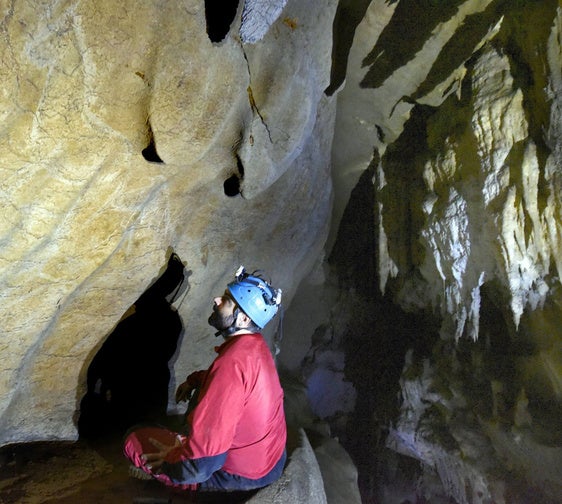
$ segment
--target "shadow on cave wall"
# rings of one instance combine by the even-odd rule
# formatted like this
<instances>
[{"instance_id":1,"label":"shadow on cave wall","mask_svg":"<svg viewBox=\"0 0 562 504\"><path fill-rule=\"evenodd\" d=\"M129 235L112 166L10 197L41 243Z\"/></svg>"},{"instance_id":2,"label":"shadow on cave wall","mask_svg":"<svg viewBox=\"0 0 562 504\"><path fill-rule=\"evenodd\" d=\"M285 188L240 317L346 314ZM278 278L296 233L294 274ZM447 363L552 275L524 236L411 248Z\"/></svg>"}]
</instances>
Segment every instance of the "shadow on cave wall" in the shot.
<instances>
[{"instance_id":1,"label":"shadow on cave wall","mask_svg":"<svg viewBox=\"0 0 562 504\"><path fill-rule=\"evenodd\" d=\"M325 92L328 96L332 96L344 83L346 74L349 55L356 29L363 18L369 5L372 0L339 0L333 24L332 66L331 70L330 83Z\"/></svg>"},{"instance_id":2,"label":"shadow on cave wall","mask_svg":"<svg viewBox=\"0 0 562 504\"><path fill-rule=\"evenodd\" d=\"M172 252L163 274L140 296L107 338L91 362L87 374L87 392L81 401L78 425L79 437L91 439L113 434L122 434L135 423L163 418L166 414L170 376L170 362L176 351L183 333L183 323L172 303L181 291L185 292L188 287L186 281L189 275L179 257Z\"/></svg>"},{"instance_id":3,"label":"shadow on cave wall","mask_svg":"<svg viewBox=\"0 0 562 504\"><path fill-rule=\"evenodd\" d=\"M352 311L341 316L350 318L351 322L338 337L342 344L345 355L345 379L353 383L356 394L355 410L348 416L345 426L331 425L357 466L359 485L363 503L379 502L377 495L379 487L384 484L386 467L392 454L384 446L388 427L397 419L399 411L400 378L408 349L419 355L428 353L437 335L438 325L432 315L423 313L411 314L404 312L389 296L380 294L376 265L378 244L375 222L375 188L372 181L376 164L374 161L361 177L352 193L341 223L338 237L329 257L329 264L342 296L347 299L343 309Z\"/></svg>"}]
</instances>

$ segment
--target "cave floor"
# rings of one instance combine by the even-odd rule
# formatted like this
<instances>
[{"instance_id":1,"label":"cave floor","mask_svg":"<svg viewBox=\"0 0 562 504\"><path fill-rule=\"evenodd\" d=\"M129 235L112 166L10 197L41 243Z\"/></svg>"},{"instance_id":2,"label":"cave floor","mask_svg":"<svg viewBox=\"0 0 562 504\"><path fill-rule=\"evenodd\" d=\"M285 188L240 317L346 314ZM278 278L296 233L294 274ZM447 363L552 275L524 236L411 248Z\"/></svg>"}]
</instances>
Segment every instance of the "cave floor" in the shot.
<instances>
[{"instance_id":1,"label":"cave floor","mask_svg":"<svg viewBox=\"0 0 562 504\"><path fill-rule=\"evenodd\" d=\"M0 504L38 504L42 503L73 504L155 504L166 503L179 504L195 502L192 498L180 492L166 487L154 481L144 481L132 478L128 474L129 463L122 454L121 437L94 442L78 441L74 443L35 443L9 446L4 448L0 454Z\"/></svg>"}]
</instances>

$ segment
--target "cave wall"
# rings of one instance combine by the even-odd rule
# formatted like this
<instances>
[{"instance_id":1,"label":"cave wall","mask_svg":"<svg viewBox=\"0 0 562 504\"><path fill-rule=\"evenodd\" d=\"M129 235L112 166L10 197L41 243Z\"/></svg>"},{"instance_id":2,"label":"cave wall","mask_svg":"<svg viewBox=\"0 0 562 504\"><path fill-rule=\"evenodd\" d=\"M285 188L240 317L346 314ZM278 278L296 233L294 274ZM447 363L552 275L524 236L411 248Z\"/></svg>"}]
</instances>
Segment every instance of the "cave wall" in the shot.
<instances>
[{"instance_id":1,"label":"cave wall","mask_svg":"<svg viewBox=\"0 0 562 504\"><path fill-rule=\"evenodd\" d=\"M562 412L562 334L555 321L560 319L560 128L561 8L558 1L525 2L485 1L374 1L339 2L334 27L352 23L335 41L337 60L327 92L338 96L332 164L334 191L333 223L324 254L297 294L303 310L293 304L288 326L301 333L285 344L300 351L297 359L286 356L286 365L301 372L317 414L329 420L358 465L364 499L385 502L439 502L486 503L560 502L562 451L559 417ZM322 388L315 378L322 372Z\"/></svg>"},{"instance_id":2,"label":"cave wall","mask_svg":"<svg viewBox=\"0 0 562 504\"><path fill-rule=\"evenodd\" d=\"M177 253L189 274L175 305L183 322L181 345L172 363L170 390L192 370L209 366L216 341L206 322L215 295L221 293L239 265L263 269L284 292L287 305L301 276L310 268L327 234L332 194L328 169L336 101L322 94L330 75L331 28L336 2L240 2L223 39L212 41L204 2L123 1L119 2L39 1L22 0L0 4L0 73L3 85L0 97L0 198L3 210L0 216L0 350L0 443L77 438L76 419L89 365L106 338L138 298L162 274L172 251Z\"/></svg>"}]
</instances>

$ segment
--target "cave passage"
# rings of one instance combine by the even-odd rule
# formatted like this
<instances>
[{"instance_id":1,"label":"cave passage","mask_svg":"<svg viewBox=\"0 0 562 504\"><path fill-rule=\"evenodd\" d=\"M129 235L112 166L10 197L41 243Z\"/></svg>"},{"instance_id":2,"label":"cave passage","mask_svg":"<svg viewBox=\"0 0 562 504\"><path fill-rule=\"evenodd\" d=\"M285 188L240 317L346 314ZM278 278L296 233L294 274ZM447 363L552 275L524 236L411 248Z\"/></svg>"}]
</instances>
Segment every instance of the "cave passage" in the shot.
<instances>
[{"instance_id":1,"label":"cave passage","mask_svg":"<svg viewBox=\"0 0 562 504\"><path fill-rule=\"evenodd\" d=\"M184 265L176 254L172 254L163 273L136 301L128 312L133 312L121 320L94 357L87 371L87 391L81 402L78 429L80 437L91 439L113 434L121 435L130 427L143 421L156 421L166 416L170 375L169 363L176 352L183 329L181 318L171 303L177 295L186 277Z\"/></svg>"}]
</instances>

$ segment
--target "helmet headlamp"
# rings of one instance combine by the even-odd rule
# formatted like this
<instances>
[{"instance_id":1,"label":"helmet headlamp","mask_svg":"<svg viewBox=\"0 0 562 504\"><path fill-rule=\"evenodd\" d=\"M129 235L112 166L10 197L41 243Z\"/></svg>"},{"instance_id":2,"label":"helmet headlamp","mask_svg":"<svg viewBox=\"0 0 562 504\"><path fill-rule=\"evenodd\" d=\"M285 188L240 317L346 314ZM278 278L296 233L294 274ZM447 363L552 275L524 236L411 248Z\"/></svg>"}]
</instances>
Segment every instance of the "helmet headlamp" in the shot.
<instances>
[{"instance_id":1,"label":"helmet headlamp","mask_svg":"<svg viewBox=\"0 0 562 504\"><path fill-rule=\"evenodd\" d=\"M227 289L240 308L245 312L260 329L264 327L275 315L281 302L282 293L281 289L274 289L269 283L255 273L248 274L243 266L240 266L235 274L235 281L227 285Z\"/></svg>"}]
</instances>

